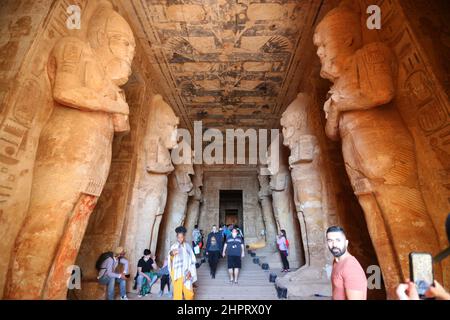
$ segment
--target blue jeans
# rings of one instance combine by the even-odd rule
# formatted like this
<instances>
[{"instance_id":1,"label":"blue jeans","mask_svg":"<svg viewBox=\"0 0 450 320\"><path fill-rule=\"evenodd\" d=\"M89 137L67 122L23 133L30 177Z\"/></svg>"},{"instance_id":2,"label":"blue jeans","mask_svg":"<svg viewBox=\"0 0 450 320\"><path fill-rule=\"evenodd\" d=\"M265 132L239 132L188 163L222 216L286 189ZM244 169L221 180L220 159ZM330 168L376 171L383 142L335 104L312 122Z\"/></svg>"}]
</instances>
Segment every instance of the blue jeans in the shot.
<instances>
[{"instance_id":1,"label":"blue jeans","mask_svg":"<svg viewBox=\"0 0 450 320\"><path fill-rule=\"evenodd\" d=\"M126 281L125 279L115 278L110 278L106 276L103 277L108 278L103 280L103 281L107 283L106 285L107 287L106 300L114 300L115 290L115 283L119 283L119 289L121 298L122 297L126 295Z\"/></svg>"}]
</instances>

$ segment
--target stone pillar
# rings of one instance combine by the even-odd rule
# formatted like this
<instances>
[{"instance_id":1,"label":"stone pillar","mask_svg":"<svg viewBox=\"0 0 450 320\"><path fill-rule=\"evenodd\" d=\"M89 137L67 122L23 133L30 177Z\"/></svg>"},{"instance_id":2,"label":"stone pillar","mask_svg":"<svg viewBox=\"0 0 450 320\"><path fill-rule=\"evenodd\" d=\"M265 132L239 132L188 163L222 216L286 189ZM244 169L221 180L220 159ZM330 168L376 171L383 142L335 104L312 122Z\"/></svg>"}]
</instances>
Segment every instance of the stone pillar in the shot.
<instances>
[{"instance_id":1,"label":"stone pillar","mask_svg":"<svg viewBox=\"0 0 450 320\"><path fill-rule=\"evenodd\" d=\"M191 243L193 239L192 238L192 231L197 223L198 225L198 221L200 213L200 206L203 200L202 192L203 180L203 167L200 165L194 165L193 188L191 192L191 196L188 201L186 216L184 222L184 226L188 231L186 235L188 243Z\"/></svg>"},{"instance_id":2,"label":"stone pillar","mask_svg":"<svg viewBox=\"0 0 450 320\"><path fill-rule=\"evenodd\" d=\"M275 157L270 153L271 145L269 148L268 165L268 169L271 175L270 178L270 187L272 194L272 200L274 216L280 230L285 229L290 244L289 253L289 262L291 268L297 268L304 264L304 254L302 250L302 242L299 223L295 210L295 206L293 200L293 193L291 179L287 159L287 154L284 147L280 145L278 166L277 167Z\"/></svg>"},{"instance_id":3,"label":"stone pillar","mask_svg":"<svg viewBox=\"0 0 450 320\"><path fill-rule=\"evenodd\" d=\"M321 168L320 163L320 151L316 136L312 135L312 130L307 120L308 116L308 107L312 100L305 94L300 93L294 101L288 106L281 119L281 124L283 128L283 144L291 150L289 161L294 192L294 200L301 229L302 240L305 257L305 265L295 272L281 278L277 285L287 287L290 295L309 297L315 294L331 295L331 286L326 274L327 255L328 251L325 236L327 219L323 211Z\"/></svg>"},{"instance_id":4,"label":"stone pillar","mask_svg":"<svg viewBox=\"0 0 450 320\"><path fill-rule=\"evenodd\" d=\"M192 195L193 184L192 184L190 176L194 174L194 172L192 164L175 165L175 171L169 176L168 195L167 205L165 210L158 242L158 249L156 253L158 261L162 262L166 258L171 246L176 240L175 228L183 224L185 219L188 200L189 195Z\"/></svg>"},{"instance_id":5,"label":"stone pillar","mask_svg":"<svg viewBox=\"0 0 450 320\"><path fill-rule=\"evenodd\" d=\"M408 255L411 251L428 252L434 255L439 252L438 236L424 201L418 177L415 143L395 105L391 102L395 95L396 71L396 59L390 49L382 42L363 43L359 12L342 2L340 6L330 11L317 26L314 36L314 43L318 48L317 53L321 61L321 76L333 82L330 92L331 96L325 103L324 108L327 118L326 133L329 138L342 141L342 149L347 171L355 193L364 211L368 227L381 267L389 299L395 297L395 286L409 276ZM435 277L439 282L442 278L441 265L435 265Z\"/></svg>"},{"instance_id":6,"label":"stone pillar","mask_svg":"<svg viewBox=\"0 0 450 320\"><path fill-rule=\"evenodd\" d=\"M277 224L274 215L272 202L272 198L270 186L270 178L266 175L262 175L259 170L258 178L260 187L258 194L259 200L261 207L265 229L265 234L266 244L267 248L271 251L276 251L277 247L276 244L277 228Z\"/></svg>"},{"instance_id":7,"label":"stone pillar","mask_svg":"<svg viewBox=\"0 0 450 320\"><path fill-rule=\"evenodd\" d=\"M144 163L141 167L136 190L133 191L133 198L130 205L128 222L122 237L128 257L130 261L130 268L131 274L135 274L135 265L143 253L144 249L148 248L155 254L158 236L161 219L165 209L167 196L167 188L168 176L174 169L171 159L169 150L177 146L177 127L179 120L175 115L172 109L163 99L160 95L155 95L152 100L150 106L150 114L146 132L143 140L144 156L142 160Z\"/></svg>"},{"instance_id":8,"label":"stone pillar","mask_svg":"<svg viewBox=\"0 0 450 320\"><path fill-rule=\"evenodd\" d=\"M134 36L128 24L112 7L109 3L101 2L87 23L87 38L79 37L63 37L55 45L48 59L48 72L52 88L54 109L41 134L36 156L29 211L15 244L11 266L6 286L5 299L65 299L67 291L67 268L74 264L91 213L102 190L109 172L112 142L114 132L128 131L128 105L119 86L126 83L131 72L131 65L135 48ZM127 40L128 45L123 41L115 41L118 35Z\"/></svg>"}]
</instances>

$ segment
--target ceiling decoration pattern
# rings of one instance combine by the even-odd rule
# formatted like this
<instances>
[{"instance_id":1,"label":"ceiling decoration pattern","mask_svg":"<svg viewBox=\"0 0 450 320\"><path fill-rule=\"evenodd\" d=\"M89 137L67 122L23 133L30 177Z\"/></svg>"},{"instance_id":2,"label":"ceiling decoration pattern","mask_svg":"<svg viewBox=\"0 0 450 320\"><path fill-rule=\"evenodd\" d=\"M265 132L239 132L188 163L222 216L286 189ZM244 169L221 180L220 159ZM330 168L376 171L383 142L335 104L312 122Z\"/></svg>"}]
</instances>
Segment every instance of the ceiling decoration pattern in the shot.
<instances>
[{"instance_id":1,"label":"ceiling decoration pattern","mask_svg":"<svg viewBox=\"0 0 450 320\"><path fill-rule=\"evenodd\" d=\"M134 9L145 35L149 53L153 55L150 59L160 70L168 84L173 95L177 96L177 107L183 120L189 122L186 126L192 128L193 121L202 119L204 128L270 128L277 122L287 91L293 91L293 78L298 79L299 66L303 33L311 31L311 22L320 6L320 2L309 0L159 0L133 0Z\"/></svg>"}]
</instances>

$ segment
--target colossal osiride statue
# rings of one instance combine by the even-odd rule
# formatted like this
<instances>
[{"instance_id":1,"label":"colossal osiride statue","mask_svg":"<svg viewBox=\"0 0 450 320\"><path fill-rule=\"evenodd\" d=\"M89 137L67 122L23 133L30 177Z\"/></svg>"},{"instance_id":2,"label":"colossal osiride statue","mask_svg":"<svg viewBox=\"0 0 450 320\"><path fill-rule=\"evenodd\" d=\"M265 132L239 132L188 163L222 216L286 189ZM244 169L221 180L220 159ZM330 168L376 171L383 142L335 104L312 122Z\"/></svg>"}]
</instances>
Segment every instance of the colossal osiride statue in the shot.
<instances>
[{"instance_id":1,"label":"colossal osiride statue","mask_svg":"<svg viewBox=\"0 0 450 320\"><path fill-rule=\"evenodd\" d=\"M189 243L192 242L192 231L194 227L198 222L200 211L200 206L203 200L202 192L203 180L203 169L202 165L194 165L193 189L192 190L188 202L186 216L184 222L184 226L188 231L187 236Z\"/></svg>"},{"instance_id":2,"label":"colossal osiride statue","mask_svg":"<svg viewBox=\"0 0 450 320\"><path fill-rule=\"evenodd\" d=\"M398 111L391 102L395 93L395 56L385 44L378 42L362 44L362 31L360 27L360 14L343 4L332 10L324 17L315 30L314 41L322 65L321 76L333 82L329 98L323 107L327 116L326 133L330 139L342 139L342 148L347 172L350 178L354 191L364 211L369 232L377 254L389 298L393 298L395 286L409 276L408 255L411 251L428 252L435 254L439 252L438 237L424 202L419 184L414 142ZM440 266L436 266L435 273L436 277L439 281L442 275Z\"/></svg>"},{"instance_id":3,"label":"colossal osiride statue","mask_svg":"<svg viewBox=\"0 0 450 320\"><path fill-rule=\"evenodd\" d=\"M276 222L280 230L285 230L289 241L289 255L288 259L290 264L290 268L297 268L304 264L304 260L301 241L300 228L295 209L293 198L291 179L287 160L288 156L284 146L280 145L278 161L272 152L272 146L269 146L267 159L268 165L268 170L270 173L270 187L272 195L272 200L273 210Z\"/></svg>"},{"instance_id":4,"label":"colossal osiride statue","mask_svg":"<svg viewBox=\"0 0 450 320\"><path fill-rule=\"evenodd\" d=\"M169 251L171 246L176 240L175 228L183 224L186 216L187 205L189 196L194 194L193 185L191 181L191 177L194 173L192 159L186 163L176 164L174 172L169 176L168 191L168 198L161 226L162 230L159 239L157 255L159 260L162 261L167 258L166 255ZM181 146L179 143L179 148L184 150L183 152L187 150L191 154L190 146L185 144Z\"/></svg>"},{"instance_id":5,"label":"colossal osiride statue","mask_svg":"<svg viewBox=\"0 0 450 320\"><path fill-rule=\"evenodd\" d=\"M177 147L177 129L179 121L172 109L163 99L161 95L157 94L152 99L150 105L149 118L145 135L143 140L144 156L142 170L137 184L137 188L134 192L132 203L130 210L130 215L124 238L126 248L130 261L137 261L143 254L144 249L149 248L155 255L161 219L166 205L168 176L174 169L171 158L170 150ZM135 272L133 265L130 272Z\"/></svg>"},{"instance_id":6,"label":"colossal osiride statue","mask_svg":"<svg viewBox=\"0 0 450 320\"><path fill-rule=\"evenodd\" d=\"M261 168L259 168L258 175L258 179L260 188L258 194L259 202L261 207L265 229L265 234L266 248L270 251L276 251L277 248L276 243L276 237L278 233L276 220L275 220L272 203L272 198L270 184L270 179L268 175L261 174Z\"/></svg>"},{"instance_id":7,"label":"colossal osiride statue","mask_svg":"<svg viewBox=\"0 0 450 320\"><path fill-rule=\"evenodd\" d=\"M106 2L98 7L88 23L87 39L72 37L64 37L57 42L48 59L48 73L53 91L54 107L52 113L41 134L36 156L29 211L16 241L7 281L5 299L65 299L67 290L68 268L74 264L89 218L106 181L110 167L112 143L114 131L127 131L129 109L120 86L126 83L131 73L131 64L135 50L135 42L133 34L127 22Z\"/></svg>"},{"instance_id":8,"label":"colossal osiride statue","mask_svg":"<svg viewBox=\"0 0 450 320\"><path fill-rule=\"evenodd\" d=\"M306 297L318 294L327 296L331 295L331 285L326 273L327 255L328 248L325 239L327 220L322 208L322 184L320 170L320 151L317 139L308 124L307 117L308 106L311 102L310 98L304 93L299 93L296 99L290 104L282 115L281 121L283 136L283 144L291 150L289 161L294 192L294 200L301 230L303 249L305 257L305 265L298 270L279 279L277 284L282 287L288 287L288 295L302 296Z\"/></svg>"}]
</instances>

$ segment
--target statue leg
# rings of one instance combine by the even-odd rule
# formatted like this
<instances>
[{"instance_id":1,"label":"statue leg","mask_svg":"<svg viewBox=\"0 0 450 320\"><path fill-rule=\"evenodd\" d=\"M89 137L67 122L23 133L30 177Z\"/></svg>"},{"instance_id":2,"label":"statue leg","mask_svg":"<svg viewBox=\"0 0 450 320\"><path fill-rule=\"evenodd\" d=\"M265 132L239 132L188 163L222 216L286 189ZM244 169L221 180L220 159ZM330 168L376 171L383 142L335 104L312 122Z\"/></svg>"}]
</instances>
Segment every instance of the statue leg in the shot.
<instances>
[{"instance_id":1,"label":"statue leg","mask_svg":"<svg viewBox=\"0 0 450 320\"><path fill-rule=\"evenodd\" d=\"M366 142L371 140L368 135L374 133L361 131L355 137L348 135L343 140L343 152L347 171L358 199L364 211L368 228L382 271L388 295L392 299L397 284L409 277L408 254L413 251L429 252L433 254L439 251L436 232L426 209L422 195L418 186L417 175L417 168L414 151L414 147L409 136L392 133L393 140L385 143L377 145L377 149ZM435 273L440 279L440 269L438 265Z\"/></svg>"},{"instance_id":2,"label":"statue leg","mask_svg":"<svg viewBox=\"0 0 450 320\"><path fill-rule=\"evenodd\" d=\"M66 299L68 287L67 279L69 279L81 245L90 216L94 209L98 199L98 197L90 195L82 194L74 209L73 213L70 218L59 245L58 250L49 274L44 292L44 299Z\"/></svg>"},{"instance_id":3,"label":"statue leg","mask_svg":"<svg viewBox=\"0 0 450 320\"><path fill-rule=\"evenodd\" d=\"M308 255L306 266L324 267L326 263L325 249L326 250L324 222L325 224L322 208L321 181L319 176L315 175L309 176L306 172L305 177L306 178L299 181L299 189L297 193L301 206L301 211L302 217L298 218L304 221L302 226L303 228L301 231L305 249L305 256Z\"/></svg>"},{"instance_id":4,"label":"statue leg","mask_svg":"<svg viewBox=\"0 0 450 320\"><path fill-rule=\"evenodd\" d=\"M143 197L139 201L139 212L137 221L136 236L135 251L136 258L143 254L144 249L150 248L151 239L152 235L151 235L156 218L157 213L159 206L159 197L152 192L147 192L143 194ZM156 253L152 249L152 254Z\"/></svg>"},{"instance_id":5,"label":"statue leg","mask_svg":"<svg viewBox=\"0 0 450 320\"><path fill-rule=\"evenodd\" d=\"M54 189L33 188L28 215L20 232L16 240L12 261L12 265L9 271L8 282L6 288L6 298L13 299L41 299L44 287L59 244L70 216L80 195L79 191L68 188ZM51 185L55 186L60 185L60 181L53 181L53 184L47 180L43 185ZM36 171L35 179L39 180L40 176L39 167Z\"/></svg>"}]
</instances>

